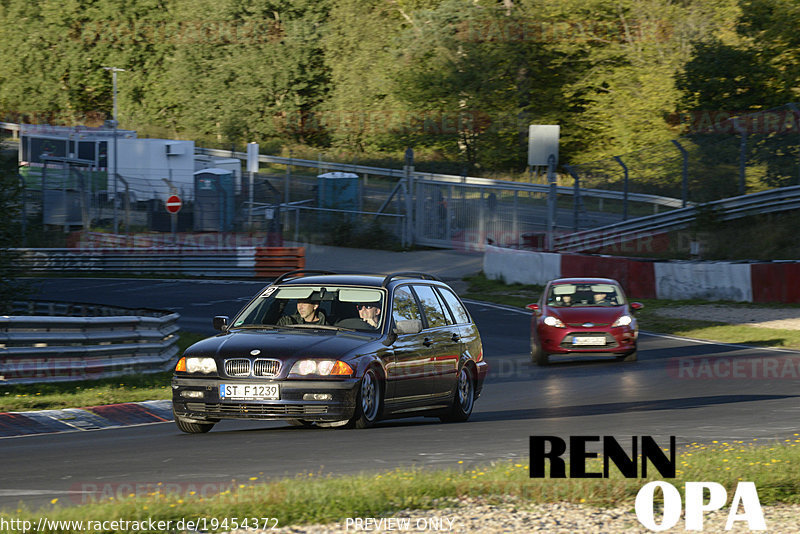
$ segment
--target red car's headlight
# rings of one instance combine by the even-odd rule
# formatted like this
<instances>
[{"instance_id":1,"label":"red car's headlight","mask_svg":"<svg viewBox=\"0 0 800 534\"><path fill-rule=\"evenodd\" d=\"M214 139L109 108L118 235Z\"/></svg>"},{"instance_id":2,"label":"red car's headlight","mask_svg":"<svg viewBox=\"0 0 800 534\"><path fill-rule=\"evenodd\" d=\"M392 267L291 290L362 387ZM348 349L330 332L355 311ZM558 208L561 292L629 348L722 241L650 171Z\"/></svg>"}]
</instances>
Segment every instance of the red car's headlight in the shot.
<instances>
[{"instance_id":1,"label":"red car's headlight","mask_svg":"<svg viewBox=\"0 0 800 534\"><path fill-rule=\"evenodd\" d=\"M561 320L556 317L552 316L546 316L543 320L544 324L552 327L565 328L564 324Z\"/></svg>"},{"instance_id":2,"label":"red car's headlight","mask_svg":"<svg viewBox=\"0 0 800 534\"><path fill-rule=\"evenodd\" d=\"M629 315L626 314L621 316L612 324L612 327L626 326L630 325L633 321L633 318Z\"/></svg>"}]
</instances>

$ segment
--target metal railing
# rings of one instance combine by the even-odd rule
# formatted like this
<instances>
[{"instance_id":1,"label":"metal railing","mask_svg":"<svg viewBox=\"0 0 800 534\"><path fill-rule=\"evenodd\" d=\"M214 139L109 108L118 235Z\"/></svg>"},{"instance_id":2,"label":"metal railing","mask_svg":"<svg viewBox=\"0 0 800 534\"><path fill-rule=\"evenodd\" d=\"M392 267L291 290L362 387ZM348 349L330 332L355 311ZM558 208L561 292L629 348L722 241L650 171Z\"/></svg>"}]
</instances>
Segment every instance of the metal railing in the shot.
<instances>
[{"instance_id":1,"label":"metal railing","mask_svg":"<svg viewBox=\"0 0 800 534\"><path fill-rule=\"evenodd\" d=\"M0 317L0 385L9 384L84 380L168 370L173 366L178 355L178 314L166 311L134 309L84 304L43 302L14 302L14 315Z\"/></svg>"},{"instance_id":2,"label":"metal railing","mask_svg":"<svg viewBox=\"0 0 800 534\"><path fill-rule=\"evenodd\" d=\"M185 248L175 247L121 248L43 249L12 249L19 256L18 263L25 272L81 272L105 271L132 274L157 274L247 278L262 277L272 277L287 271L302 268L305 261L305 251L303 247L253 247L217 248Z\"/></svg>"},{"instance_id":3,"label":"metal railing","mask_svg":"<svg viewBox=\"0 0 800 534\"><path fill-rule=\"evenodd\" d=\"M702 209L718 220L730 220L753 215L791 210L800 208L800 185L781 188L740 196L676 210L663 214L641 217L631 220L589 230L556 236L554 246L556 251L584 251L598 248L609 242L622 242L640 237L645 234L654 234L686 228L694 222Z\"/></svg>"},{"instance_id":4,"label":"metal railing","mask_svg":"<svg viewBox=\"0 0 800 534\"><path fill-rule=\"evenodd\" d=\"M330 171L351 172L356 174L404 178L410 173L404 169L395 169L313 160L308 160L266 155L259 155L259 162L264 163L311 168L316 168L322 171ZM548 185L473 177L411 171L415 179L440 182L446 184L465 185L539 193L546 193L550 190ZM629 193L628 201L646 203L671 208L679 208L682 204L681 199L640 193ZM580 194L605 199L624 200L625 192L587 188L580 190ZM246 153L227 150L203 148L196 148L195 153L209 156L239 158L246 162ZM574 187L558 186L558 194L574 195L576 191Z\"/></svg>"},{"instance_id":5,"label":"metal railing","mask_svg":"<svg viewBox=\"0 0 800 534\"><path fill-rule=\"evenodd\" d=\"M255 277L255 247L238 247L231 249L179 249L171 250L163 248L100 248L72 249L54 248L32 249L15 249L19 254L19 266L29 272L93 272L106 271L133 274L164 273L192 275L196 276Z\"/></svg>"},{"instance_id":6,"label":"metal railing","mask_svg":"<svg viewBox=\"0 0 800 534\"><path fill-rule=\"evenodd\" d=\"M464 176L415 172L413 167L394 169L265 155L258 155L261 164L284 165L286 173L255 174L246 195L244 179L231 218L229 209L218 219L227 221L220 231L266 235L265 244L274 244L273 236L295 236L295 241L330 244L335 231L351 222L354 228L366 228L371 221L378 221L386 236L402 246L417 244L427 246L481 250L488 243L522 247L543 232L553 233L553 250L577 250L590 248L613 235L625 236L627 227L634 232L666 230L687 225L694 215L692 200L710 200L693 196L701 183L710 188L692 168L707 170L698 154L713 153L718 143L730 143L732 138L723 132L702 137L698 134L665 145L664 156L650 160L644 157L649 151L612 158L605 162L566 167L575 182L573 187L558 186L551 189L557 199L548 206L549 185ZM58 187L31 179L22 200L30 203L28 214L37 214L39 205L44 224L55 224L62 219L65 232L71 224L86 227L85 219L108 222L118 201L94 191L91 176L80 180L53 173L47 177L60 182L62 197L47 197L37 186L52 194ZM169 232L170 221L177 224L178 232L214 231L192 224L191 216L202 212L190 202L178 216L169 216L157 201L131 202L147 184L134 184L125 195L125 231ZM292 172L295 166L318 171L343 171L360 175L352 197L354 205L335 213L341 205L321 205L321 183L314 172ZM752 162L768 159L774 146L755 134L737 137L737 154L752 157ZM758 183L761 188L768 182L759 166L740 170L738 184ZM246 160L246 152L196 147L196 154ZM714 169L714 179L727 186L718 189L721 194L727 192L736 173L723 166ZM765 202L764 211L785 209L781 199L755 193L752 202ZM787 177L797 161L796 155L785 158L788 168L769 167ZM782 143L793 150L794 135L779 136ZM721 205L721 210L738 209L735 201ZM69 205L82 207L67 213ZM62 214L52 207L63 205Z\"/></svg>"}]
</instances>

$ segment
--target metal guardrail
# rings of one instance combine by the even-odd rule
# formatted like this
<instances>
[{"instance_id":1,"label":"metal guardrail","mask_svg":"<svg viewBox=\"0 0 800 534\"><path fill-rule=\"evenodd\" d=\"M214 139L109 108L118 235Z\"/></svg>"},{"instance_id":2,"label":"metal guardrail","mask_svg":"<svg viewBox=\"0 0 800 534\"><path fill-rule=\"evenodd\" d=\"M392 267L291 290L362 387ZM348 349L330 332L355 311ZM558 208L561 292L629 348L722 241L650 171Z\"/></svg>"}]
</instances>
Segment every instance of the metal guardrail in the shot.
<instances>
[{"instance_id":1,"label":"metal guardrail","mask_svg":"<svg viewBox=\"0 0 800 534\"><path fill-rule=\"evenodd\" d=\"M406 172L402 169L394 169L348 164L290 158L266 155L259 155L259 162L321 169L327 171L337 171L400 178L406 178ZM549 186L544 184L534 184L474 177L431 173L413 172L414 177L422 179L440 182L444 184L455 184L479 187L498 188L544 194L549 193ZM682 206L682 199L645 194L628 193L627 197L629 201L633 201L653 204L671 208L678 208ZM230 158L238 158L246 161L246 153L227 150L202 148L196 148L195 152L199 154ZM598 198L620 200L625 199L625 193L611 190L581 189L580 194ZM569 195L575 195L574 187L560 186L556 189L558 194Z\"/></svg>"},{"instance_id":2,"label":"metal guardrail","mask_svg":"<svg viewBox=\"0 0 800 534\"><path fill-rule=\"evenodd\" d=\"M14 123L0 122L0 130L8 130L14 132L16 138L19 136L20 129L20 125L16 123Z\"/></svg>"},{"instance_id":3,"label":"metal guardrail","mask_svg":"<svg viewBox=\"0 0 800 534\"><path fill-rule=\"evenodd\" d=\"M730 198L676 210L666 213L642 217L594 229L557 236L554 241L555 251L584 251L598 248L609 242L619 243L647 235L685 228L694 221L701 210L708 210L718 220L731 220L753 215L791 210L800 208L800 186L789 186Z\"/></svg>"},{"instance_id":4,"label":"metal guardrail","mask_svg":"<svg viewBox=\"0 0 800 534\"><path fill-rule=\"evenodd\" d=\"M96 305L31 301L14 303L14 315L0 317L0 385L9 384L83 380L164 371L172 367L178 354L178 314L166 311L131 309ZM78 314L88 314L97 316L74 316Z\"/></svg>"},{"instance_id":5,"label":"metal guardrail","mask_svg":"<svg viewBox=\"0 0 800 534\"><path fill-rule=\"evenodd\" d=\"M232 276L253 278L256 274L256 247L239 247L228 249L179 249L171 250L164 248L107 248L85 249L14 249L20 254L19 263L27 272L80 272L105 271L136 274L158 273L181 274L200 276Z\"/></svg>"},{"instance_id":6,"label":"metal guardrail","mask_svg":"<svg viewBox=\"0 0 800 534\"><path fill-rule=\"evenodd\" d=\"M176 246L171 249L162 247L135 248L37 249L12 249L19 254L18 264L27 272L71 272L104 271L123 273L144 274L153 273L224 277L273 277L284 272L301 268L305 261L305 249L301 247L246 247L224 248L183 248Z\"/></svg>"}]
</instances>

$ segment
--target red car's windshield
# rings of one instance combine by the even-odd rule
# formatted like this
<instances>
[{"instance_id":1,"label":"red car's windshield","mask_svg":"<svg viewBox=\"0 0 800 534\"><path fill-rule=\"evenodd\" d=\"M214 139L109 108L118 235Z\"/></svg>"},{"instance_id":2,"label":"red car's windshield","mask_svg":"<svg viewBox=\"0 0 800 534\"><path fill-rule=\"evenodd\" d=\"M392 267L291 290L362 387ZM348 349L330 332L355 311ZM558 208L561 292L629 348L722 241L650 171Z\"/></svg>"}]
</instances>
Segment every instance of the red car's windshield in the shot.
<instances>
[{"instance_id":1,"label":"red car's windshield","mask_svg":"<svg viewBox=\"0 0 800 534\"><path fill-rule=\"evenodd\" d=\"M612 284L604 283L583 284L579 283L573 284L564 283L551 286L547 296L547 305L558 307L569 307L600 306L605 307L624 305L624 298L618 287Z\"/></svg>"}]
</instances>

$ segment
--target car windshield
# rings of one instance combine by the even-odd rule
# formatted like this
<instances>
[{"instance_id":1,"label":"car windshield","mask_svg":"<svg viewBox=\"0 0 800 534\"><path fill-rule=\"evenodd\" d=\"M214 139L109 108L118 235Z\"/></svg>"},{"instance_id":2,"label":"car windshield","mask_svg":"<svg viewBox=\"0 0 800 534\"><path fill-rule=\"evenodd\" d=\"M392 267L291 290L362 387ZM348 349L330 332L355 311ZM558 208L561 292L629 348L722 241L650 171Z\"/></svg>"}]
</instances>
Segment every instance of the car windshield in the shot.
<instances>
[{"instance_id":1,"label":"car windshield","mask_svg":"<svg viewBox=\"0 0 800 534\"><path fill-rule=\"evenodd\" d=\"M565 283L552 285L547 296L547 305L558 307L611 306L619 306L624 304L624 298L620 290L616 285L605 283L584 284L580 283Z\"/></svg>"},{"instance_id":2,"label":"car windshield","mask_svg":"<svg viewBox=\"0 0 800 534\"><path fill-rule=\"evenodd\" d=\"M332 328L373 332L381 330L383 323L384 291L376 288L309 285L293 285L289 286L269 286L234 319L232 327L275 326L295 328L303 328L318 327L328 329Z\"/></svg>"}]
</instances>

